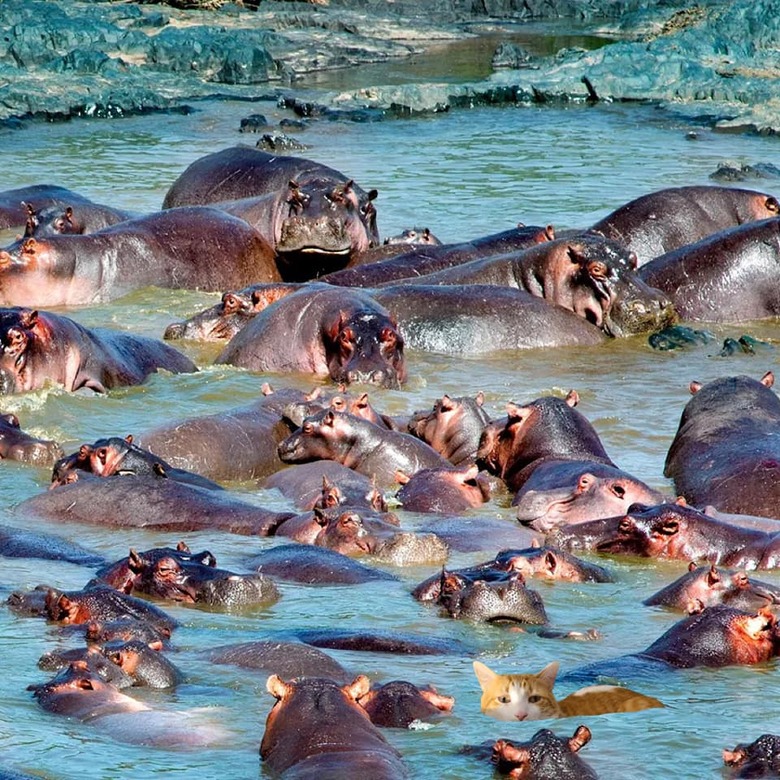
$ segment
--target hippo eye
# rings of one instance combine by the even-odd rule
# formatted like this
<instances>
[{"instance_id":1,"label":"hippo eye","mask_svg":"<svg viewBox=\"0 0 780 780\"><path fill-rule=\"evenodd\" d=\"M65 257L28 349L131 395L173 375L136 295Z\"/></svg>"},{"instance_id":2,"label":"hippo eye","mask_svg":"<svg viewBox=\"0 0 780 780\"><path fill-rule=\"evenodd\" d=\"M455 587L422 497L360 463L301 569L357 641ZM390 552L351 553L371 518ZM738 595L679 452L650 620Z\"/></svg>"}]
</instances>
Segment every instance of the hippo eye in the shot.
<instances>
[{"instance_id":1,"label":"hippo eye","mask_svg":"<svg viewBox=\"0 0 780 780\"><path fill-rule=\"evenodd\" d=\"M307 422L303 424L302 428L302 432L305 434L309 435L313 433L314 427L312 423Z\"/></svg>"},{"instance_id":2,"label":"hippo eye","mask_svg":"<svg viewBox=\"0 0 780 780\"><path fill-rule=\"evenodd\" d=\"M386 327L381 330L380 336L380 340L389 344L395 343L396 339L396 334L390 327Z\"/></svg>"},{"instance_id":3,"label":"hippo eye","mask_svg":"<svg viewBox=\"0 0 780 780\"><path fill-rule=\"evenodd\" d=\"M349 328L345 328L339 335L340 342L344 345L350 345L355 339L355 334L353 330Z\"/></svg>"},{"instance_id":4,"label":"hippo eye","mask_svg":"<svg viewBox=\"0 0 780 780\"><path fill-rule=\"evenodd\" d=\"M99 460L104 464L106 463L108 453L106 448L101 448L96 451L96 455Z\"/></svg>"},{"instance_id":5,"label":"hippo eye","mask_svg":"<svg viewBox=\"0 0 780 780\"><path fill-rule=\"evenodd\" d=\"M588 266L588 270L591 276L597 279L604 280L608 277L609 270L606 264L600 261L593 261Z\"/></svg>"},{"instance_id":6,"label":"hippo eye","mask_svg":"<svg viewBox=\"0 0 780 780\"><path fill-rule=\"evenodd\" d=\"M777 213L780 209L780 205L777 200L773 197L768 197L765 203L765 206L768 211Z\"/></svg>"},{"instance_id":7,"label":"hippo eye","mask_svg":"<svg viewBox=\"0 0 780 780\"><path fill-rule=\"evenodd\" d=\"M632 524L631 520L627 516L620 521L619 527L619 532L627 532L631 530Z\"/></svg>"},{"instance_id":8,"label":"hippo eye","mask_svg":"<svg viewBox=\"0 0 780 780\"><path fill-rule=\"evenodd\" d=\"M340 397L334 397L331 402L331 407L339 411L344 411L346 404L344 399Z\"/></svg>"}]
</instances>

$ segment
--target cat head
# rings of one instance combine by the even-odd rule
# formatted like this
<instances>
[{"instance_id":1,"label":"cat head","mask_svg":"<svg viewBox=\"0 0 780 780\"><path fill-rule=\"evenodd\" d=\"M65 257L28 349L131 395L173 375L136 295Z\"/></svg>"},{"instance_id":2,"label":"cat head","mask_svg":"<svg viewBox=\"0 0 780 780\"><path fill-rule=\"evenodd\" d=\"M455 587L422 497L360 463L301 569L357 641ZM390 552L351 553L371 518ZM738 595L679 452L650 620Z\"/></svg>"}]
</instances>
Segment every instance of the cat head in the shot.
<instances>
[{"instance_id":1,"label":"cat head","mask_svg":"<svg viewBox=\"0 0 780 780\"><path fill-rule=\"evenodd\" d=\"M475 661L473 665L476 676L482 689L481 710L485 715L501 721L534 720L558 717L558 706L553 693L553 687L559 666L557 661L552 662L537 674L499 674L494 672L481 662Z\"/></svg>"}]
</instances>

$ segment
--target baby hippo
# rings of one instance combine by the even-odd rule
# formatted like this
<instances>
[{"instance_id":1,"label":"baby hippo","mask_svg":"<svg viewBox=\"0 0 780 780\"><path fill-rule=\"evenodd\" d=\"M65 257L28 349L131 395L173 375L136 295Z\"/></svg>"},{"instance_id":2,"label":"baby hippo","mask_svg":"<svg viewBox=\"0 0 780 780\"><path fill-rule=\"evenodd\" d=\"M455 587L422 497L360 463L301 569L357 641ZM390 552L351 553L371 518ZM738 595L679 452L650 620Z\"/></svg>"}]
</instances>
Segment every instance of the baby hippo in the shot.
<instances>
[{"instance_id":1,"label":"baby hippo","mask_svg":"<svg viewBox=\"0 0 780 780\"><path fill-rule=\"evenodd\" d=\"M405 510L424 513L460 514L469 509L480 506L490 499L490 486L486 478L481 476L476 465L471 465L460 469L450 468L438 468L424 469L410 476L399 470L396 474L396 481L403 485L396 495Z\"/></svg>"}]
</instances>

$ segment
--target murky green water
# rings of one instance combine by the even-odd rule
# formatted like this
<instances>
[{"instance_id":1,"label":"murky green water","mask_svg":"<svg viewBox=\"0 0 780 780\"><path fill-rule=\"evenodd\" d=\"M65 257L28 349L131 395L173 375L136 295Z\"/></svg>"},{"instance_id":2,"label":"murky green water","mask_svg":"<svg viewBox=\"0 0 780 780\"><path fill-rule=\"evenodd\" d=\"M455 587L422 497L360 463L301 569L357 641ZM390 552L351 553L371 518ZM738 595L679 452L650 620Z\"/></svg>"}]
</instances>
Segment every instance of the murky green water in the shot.
<instances>
[{"instance_id":1,"label":"murky green water","mask_svg":"<svg viewBox=\"0 0 780 780\"><path fill-rule=\"evenodd\" d=\"M207 664L198 653L217 644L260 638L290 626L393 629L467 641L487 663L500 670L537 670L555 658L565 670L587 661L643 649L675 621L675 616L643 607L640 600L680 574L685 567L614 560L617 584L539 586L554 625L574 629L598 628L605 637L595 644L545 640L494 626L478 626L444 619L411 599L409 592L432 568L398 570L401 582L353 587L282 586L283 597L274 607L248 614L226 615L179 607L169 609L184 625L175 635L175 662L188 674L188 684L173 694L134 692L141 699L165 710L202 710L199 717L228 729L230 736L218 750L180 751L133 747L115 740L98 728L41 712L25 686L47 678L35 665L42 652L66 643L54 627L0 610L0 645L5 673L0 676L0 765L63 780L177 776L237 780L261 776L258 749L271 699L265 692L265 676ZM386 236L412 225L428 226L444 240L454 241L505 229L518 222L583 227L634 196L665 186L708 183L708 176L722 160L779 162L777 140L699 132L698 140L686 140L688 126L668 122L653 108L603 107L477 109L414 120L364 124L319 123L300 135L312 148L305 154L351 174L363 187L377 187L380 231ZM544 394L578 389L582 412L593 422L615 462L658 488L670 488L661 471L692 378L704 381L730 373L762 374L777 365L777 352L725 359L714 357L716 345L700 346L681 354L655 353L639 338L592 349L531 351L474 359L410 353L408 386L401 391L371 391L374 404L394 414L428 407L444 393L459 395L485 391L490 412L498 417L507 401L525 402ZM103 202L147 212L157 209L169 184L193 159L233 144L255 140L237 133L240 118L258 110L275 122L285 114L272 103L202 103L193 115L47 125L0 134L3 189L45 182L67 186ZM772 666L679 672L649 691L669 704L668 709L589 719L594 741L582 752L603 778L720 778L722 748L780 729L777 669ZM66 393L55 389L5 399L2 410L17 412L25 428L62 442L67 451L101 436L140 432L168 420L225 409L251 401L263 380L309 388L315 383L307 377L258 376L210 363L217 349L190 344L184 347L204 369L197 375L155 377L146 385L99 396ZM456 754L460 745L500 737L527 739L543 724L501 724L481 717L470 658L400 658L334 652L347 667L384 681L401 678L433 685L456 698L455 714L426 731L387 733L404 755L413 778L490 778L491 769ZM89 325L109 325L159 337L170 322L214 302L219 296L192 292L143 291L108 306L69 311L69 315ZM91 573L73 565L4 558L0 572L0 596L43 582L63 588L81 588ZM176 543L176 536L71 525L50 528L116 559L133 547ZM275 542L204 532L185 536L192 549L210 548L224 567L240 568L246 556ZM46 488L48 473L6 462L0 471L0 503L9 507ZM715 329L718 338L745 333L774 340L780 336L776 323ZM278 496L244 484L231 487L277 507L285 504ZM499 496L479 514L511 519L507 496ZM452 556L455 566L488 558L492 553ZM559 733L572 733L579 722L550 723ZM12 517L15 525L32 525L31 518ZM421 518L404 517L412 528Z\"/></svg>"}]
</instances>

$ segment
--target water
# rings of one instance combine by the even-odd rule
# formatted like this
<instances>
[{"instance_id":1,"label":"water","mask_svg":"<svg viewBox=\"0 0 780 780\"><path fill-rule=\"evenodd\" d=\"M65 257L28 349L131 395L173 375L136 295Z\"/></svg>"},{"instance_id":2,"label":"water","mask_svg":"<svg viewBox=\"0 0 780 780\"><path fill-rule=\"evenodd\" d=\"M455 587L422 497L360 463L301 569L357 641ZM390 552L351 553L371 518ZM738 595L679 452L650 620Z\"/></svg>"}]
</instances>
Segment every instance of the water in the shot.
<instances>
[{"instance_id":1,"label":"water","mask_svg":"<svg viewBox=\"0 0 780 780\"><path fill-rule=\"evenodd\" d=\"M409 590L434 570L430 567L397 570L401 582L349 587L281 586L282 599L272 608L229 615L182 607L169 609L184 624L175 635L174 661L188 674L188 684L173 694L133 691L133 695L162 710L191 711L231 732L224 745L208 750L171 750L125 745L97 727L42 712L26 688L47 678L35 665L43 652L68 643L54 627L0 610L0 645L6 674L0 677L0 764L58 780L182 776L235 780L263 776L257 751L271 702L263 675L208 664L199 653L214 645L259 638L291 626L393 629L468 642L489 665L501 671L535 671L557 658L563 671L585 662L645 648L678 618L641 606L641 600L684 571L684 565L612 559L615 585L538 585L554 626L570 629L598 628L605 638L595 644L547 640L495 626L478 626L445 619L411 599ZM562 228L588 225L620 204L643 193L666 186L704 183L720 161L778 162L777 140L719 134L670 120L652 107L616 106L514 107L461 110L429 118L362 124L318 123L298 136L312 147L305 154L350 174L365 188L378 187L379 230L387 236L413 225L427 226L444 240L455 241L506 229L519 221ZM394 414L430 407L439 396L485 393L491 415L501 415L507 401L524 402L577 388L581 411L594 423L614 461L653 486L672 491L661 470L692 380L707 381L732 372L760 376L777 363L775 353L719 359L715 343L677 354L653 352L642 337L593 348L517 352L476 359L409 353L409 385L401 391L370 391L375 405ZM158 209L169 184L192 160L235 143L255 141L236 132L241 118L258 110L275 122L285 114L271 102L253 103L199 103L195 114L44 125L0 135L4 189L45 182L67 186L99 201L146 212ZM665 710L588 719L594 740L581 753L604 778L721 778L721 749L780 729L774 665L679 672L645 690L669 704ZM210 363L219 347L186 343L183 348L204 368L199 375L155 376L146 385L97 396L50 389L5 399L2 410L17 412L25 429L61 441L67 451L102 436L142 432L164 421L225 409L251 401L263 380L307 389L317 383L306 377L258 376ZM456 697L455 713L426 731L386 733L402 752L415 779L489 777L492 770L456 753L460 745L501 737L525 740L543 725L570 736L580 722L500 724L481 716L470 657L406 658L333 652L348 668L376 680L407 679ZM217 294L145 290L106 306L68 311L86 325L107 325L159 337L167 324L217 301ZM5 558L0 573L0 595L43 582L62 588L81 588L91 573L69 564ZM176 535L64 525L50 528L116 559L135 548L178 542ZM211 549L222 566L239 569L247 556L275 542L203 532L184 536L192 550ZM0 470L0 501L9 507L45 489L48 473L8 462ZM720 338L745 334L777 340L776 322L711 329ZM273 506L286 506L280 496L244 483L231 488ZM507 495L499 495L478 514L512 519ZM452 555L451 564L464 565L491 555ZM13 524L33 526L32 518L12 517ZM412 529L420 517L403 517Z\"/></svg>"}]
</instances>

